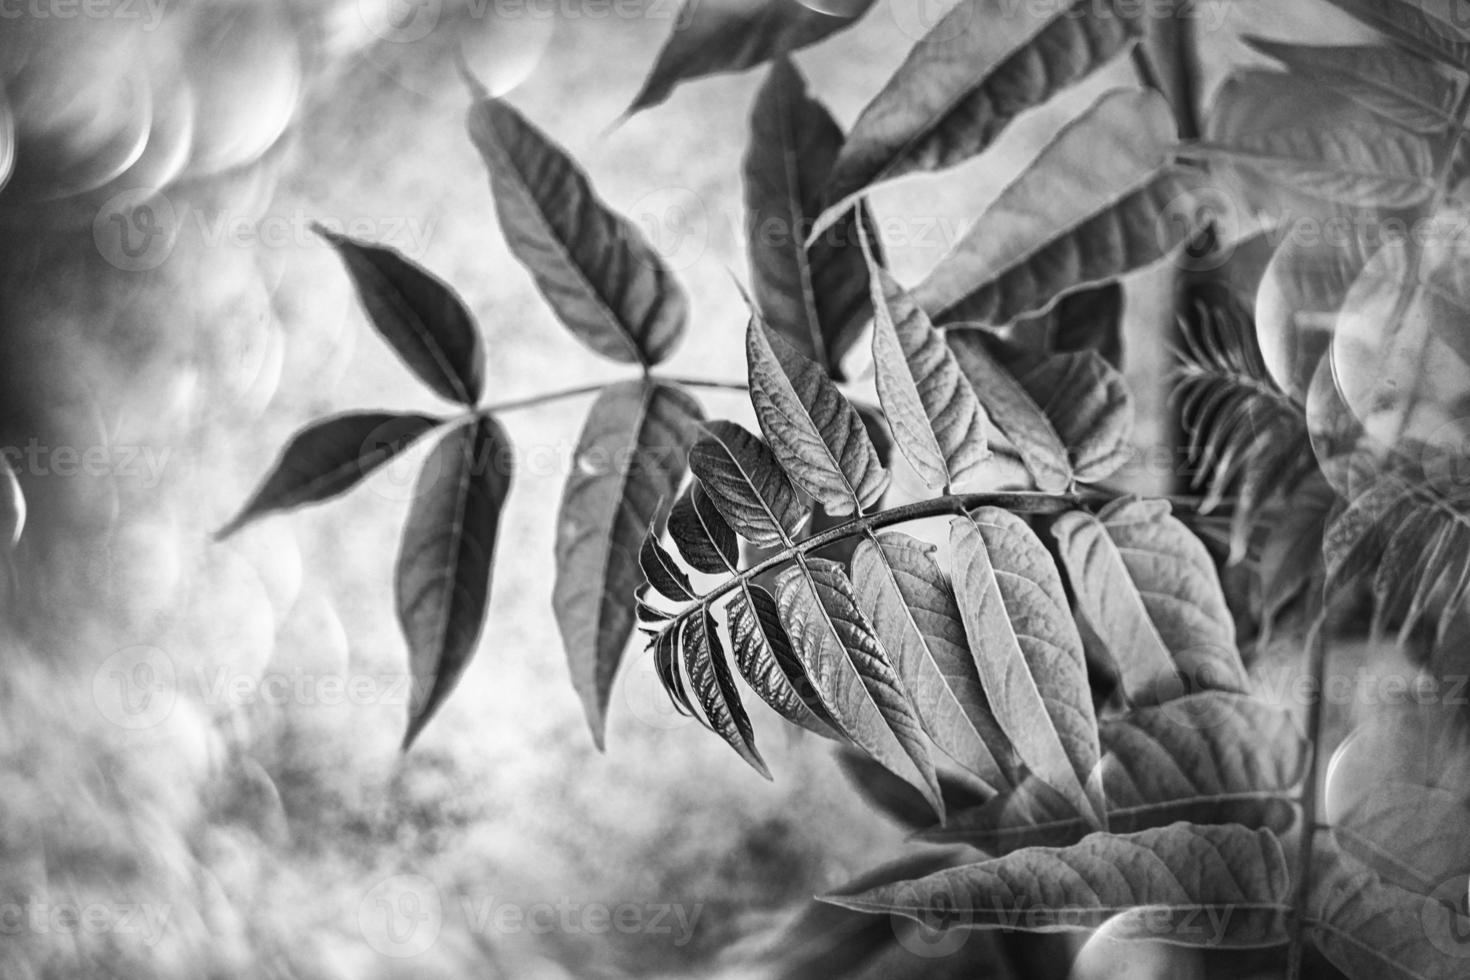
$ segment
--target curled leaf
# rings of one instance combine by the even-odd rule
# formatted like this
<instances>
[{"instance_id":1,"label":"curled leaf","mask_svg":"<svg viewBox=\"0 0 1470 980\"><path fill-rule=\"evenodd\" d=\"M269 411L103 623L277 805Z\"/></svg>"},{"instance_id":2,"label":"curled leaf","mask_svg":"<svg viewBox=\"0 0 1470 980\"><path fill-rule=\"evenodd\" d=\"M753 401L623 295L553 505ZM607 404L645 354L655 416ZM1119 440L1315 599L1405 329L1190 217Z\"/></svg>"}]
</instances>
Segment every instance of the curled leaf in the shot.
<instances>
[{"instance_id":1,"label":"curled leaf","mask_svg":"<svg viewBox=\"0 0 1470 980\"><path fill-rule=\"evenodd\" d=\"M770 773L754 744L753 728L742 704L717 634L713 618L707 610L702 610L690 619L682 635L691 686L710 727L748 763L769 781Z\"/></svg>"}]
</instances>

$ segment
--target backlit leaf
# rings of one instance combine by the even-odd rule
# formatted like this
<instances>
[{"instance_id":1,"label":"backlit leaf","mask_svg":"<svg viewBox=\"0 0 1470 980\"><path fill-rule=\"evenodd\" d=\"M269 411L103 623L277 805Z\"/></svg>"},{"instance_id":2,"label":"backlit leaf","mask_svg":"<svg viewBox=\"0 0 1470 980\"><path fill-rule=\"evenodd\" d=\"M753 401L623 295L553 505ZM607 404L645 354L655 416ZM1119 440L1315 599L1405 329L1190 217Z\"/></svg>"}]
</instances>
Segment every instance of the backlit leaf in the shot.
<instances>
[{"instance_id":1,"label":"backlit leaf","mask_svg":"<svg viewBox=\"0 0 1470 980\"><path fill-rule=\"evenodd\" d=\"M405 527L395 570L395 600L398 621L409 646L413 685L405 747L410 746L453 689L475 651L485 620L499 519L512 477L510 442L496 420L482 416L451 431L428 456L415 487L415 495Z\"/></svg>"},{"instance_id":2,"label":"backlit leaf","mask_svg":"<svg viewBox=\"0 0 1470 980\"><path fill-rule=\"evenodd\" d=\"M672 499L684 476L688 450L698 431L701 413L698 403L677 387L657 382L628 381L606 387L591 408L576 448L573 468L562 497L557 524L553 607L566 651L574 687L581 698L595 742L601 747L607 706L616 671L635 622L634 594L643 577L638 564L639 546L662 501Z\"/></svg>"},{"instance_id":3,"label":"backlit leaf","mask_svg":"<svg viewBox=\"0 0 1470 980\"><path fill-rule=\"evenodd\" d=\"M872 625L856 604L852 585L840 565L819 559L801 559L778 577L776 592L782 622L827 712L846 736L883 766L921 792L942 819L944 811L935 771L924 744L922 727L915 716L887 654Z\"/></svg>"},{"instance_id":4,"label":"backlit leaf","mask_svg":"<svg viewBox=\"0 0 1470 980\"><path fill-rule=\"evenodd\" d=\"M505 102L492 98L479 100L469 112L469 134L487 166L501 226L513 254L530 271L540 291L562 323L587 347L612 360L652 367L670 354L684 333L689 308L685 291L636 225L601 202L584 173L565 151Z\"/></svg>"},{"instance_id":5,"label":"backlit leaf","mask_svg":"<svg viewBox=\"0 0 1470 980\"><path fill-rule=\"evenodd\" d=\"M370 322L410 369L439 396L471 407L479 401L483 390L484 352L479 330L462 301L448 285L392 248L361 242L316 226L315 230L337 250L347 268Z\"/></svg>"},{"instance_id":6,"label":"backlit leaf","mask_svg":"<svg viewBox=\"0 0 1470 980\"><path fill-rule=\"evenodd\" d=\"M369 474L406 449L442 421L428 416L381 412L346 413L313 422L295 434L274 463L269 474L238 515L219 531L216 537L225 538L264 515L330 499L354 487Z\"/></svg>"},{"instance_id":7,"label":"backlit leaf","mask_svg":"<svg viewBox=\"0 0 1470 980\"><path fill-rule=\"evenodd\" d=\"M997 721L1027 768L1059 793L1095 826L1102 826L1103 806L1089 780L1099 758L1098 731L1081 643L1057 571L1043 545L1018 517L996 508L984 508L971 517L957 518L950 526L954 589L970 648L975 652L981 682Z\"/></svg>"},{"instance_id":8,"label":"backlit leaf","mask_svg":"<svg viewBox=\"0 0 1470 980\"><path fill-rule=\"evenodd\" d=\"M860 416L819 366L805 358L778 335L771 333L758 317L752 317L747 331L746 350L751 401L772 453L792 480L821 504L830 516L846 516L875 504L887 488L890 479L879 458Z\"/></svg>"}]
</instances>

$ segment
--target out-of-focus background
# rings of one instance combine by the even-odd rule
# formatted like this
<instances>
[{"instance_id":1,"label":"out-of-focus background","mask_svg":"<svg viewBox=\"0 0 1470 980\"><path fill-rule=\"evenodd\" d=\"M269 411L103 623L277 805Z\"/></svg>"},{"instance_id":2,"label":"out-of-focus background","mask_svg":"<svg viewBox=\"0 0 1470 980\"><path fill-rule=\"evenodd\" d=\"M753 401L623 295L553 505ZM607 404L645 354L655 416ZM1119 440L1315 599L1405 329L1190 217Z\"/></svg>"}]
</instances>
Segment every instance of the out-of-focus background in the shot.
<instances>
[{"instance_id":1,"label":"out-of-focus background","mask_svg":"<svg viewBox=\"0 0 1470 980\"><path fill-rule=\"evenodd\" d=\"M452 700L407 757L397 752L406 713L405 651L392 615L391 564L421 447L337 503L259 523L223 544L212 541L295 429L321 415L358 408L437 409L367 326L336 257L309 231L312 221L394 246L454 284L484 325L494 401L617 376L558 327L500 237L484 172L463 131L467 97L452 52L582 161L606 199L640 223L691 289L692 334L667 368L677 374L739 381L742 306L728 270L744 276L739 170L750 103L762 73L702 80L610 131L678 17L674 0L334 0L330 3L25 0L0 10L0 338L0 435L30 507L0 671L0 977L53 977L651 977L719 974L724 946L776 923L800 902L901 850L901 832L859 804L824 747L752 709L774 786L667 706L645 658L631 654L612 705L607 754L594 752L569 681L550 608L553 514L587 400L508 417L518 454L483 647ZM873 201L895 272L907 281L928 268L1064 117L1097 93L1091 88L1021 125L983 165L881 191ZM813 88L846 126L935 16L921 0L880 0L861 24L797 59ZM1142 485L1154 478L1147 449L1166 444L1159 402L1165 354L1157 343L1134 344ZM1270 28L1274 3L1214 3L1217 30ZM709 396L709 414L748 418L740 395ZM1133 308L1130 331L1148 337L1165 311ZM1293 13L1320 37L1322 11ZM1126 62L1103 81L1128 83Z\"/></svg>"}]
</instances>

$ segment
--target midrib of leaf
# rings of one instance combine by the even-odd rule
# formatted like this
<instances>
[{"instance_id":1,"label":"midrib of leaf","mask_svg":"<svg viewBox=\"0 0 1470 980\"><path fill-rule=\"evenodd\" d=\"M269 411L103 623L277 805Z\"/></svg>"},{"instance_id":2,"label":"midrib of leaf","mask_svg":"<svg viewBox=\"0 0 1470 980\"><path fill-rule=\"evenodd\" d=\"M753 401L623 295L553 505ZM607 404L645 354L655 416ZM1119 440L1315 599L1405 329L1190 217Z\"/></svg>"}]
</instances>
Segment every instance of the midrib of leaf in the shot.
<instances>
[{"instance_id":1,"label":"midrib of leaf","mask_svg":"<svg viewBox=\"0 0 1470 980\"><path fill-rule=\"evenodd\" d=\"M1115 211L1125 202L1148 190L1155 182L1169 173L1172 165L1166 160L1137 181L1120 190L1108 201L1090 211L1078 216L1040 241L1032 243L1028 249L1012 258L1004 268L987 270L985 276L968 291L970 295L989 286L1001 277L1030 263L1040 254L1061 240L1074 234L1084 226ZM1029 318L1042 316L1052 311L1073 287L1069 287L1051 297L1045 305L1024 315ZM938 313L935 318L964 303L966 298L962 296L959 300ZM1077 289L1089 284L1078 283ZM986 220L983 214L979 221Z\"/></svg>"},{"instance_id":2,"label":"midrib of leaf","mask_svg":"<svg viewBox=\"0 0 1470 980\"><path fill-rule=\"evenodd\" d=\"M1250 162L1282 164L1354 178L1359 178L1408 186L1432 187L1444 180L1444 174L1436 181L1427 177L1411 177L1385 173L1379 170L1365 170L1342 165L1334 161L1309 160L1262 151L1247 150L1204 141L1200 141L1180 149L1186 157L1198 150L1208 157ZM1373 141L1364 135L1363 139L1364 145L1372 145Z\"/></svg>"},{"instance_id":3,"label":"midrib of leaf","mask_svg":"<svg viewBox=\"0 0 1470 980\"><path fill-rule=\"evenodd\" d=\"M614 512L613 521L617 520L620 511L627 506L627 487L649 418L649 406L657 390L654 383L645 383L642 387L642 398L639 408L638 422L631 442L634 452L627 466L620 474L617 511ZM595 639L599 641L604 634L605 618L610 611L605 599L608 593L607 585L613 552L611 532L602 543L599 582ZM673 622L684 622L687 618L687 607Z\"/></svg>"},{"instance_id":4,"label":"midrib of leaf","mask_svg":"<svg viewBox=\"0 0 1470 980\"><path fill-rule=\"evenodd\" d=\"M778 114L782 137L780 150L786 181L786 203L792 231L787 237L788 248L792 251L801 289L807 328L813 345L814 361L825 369L829 368L828 355L818 315L809 259L804 238L800 231L806 219L801 194L799 158L795 150L795 133L793 95L788 86L783 85L778 103Z\"/></svg>"},{"instance_id":5,"label":"midrib of leaf","mask_svg":"<svg viewBox=\"0 0 1470 980\"><path fill-rule=\"evenodd\" d=\"M1077 507L1111 502L1112 496L1098 493L1051 494L1031 492L980 492L960 495L950 495L913 503L858 517L800 541L790 543L779 552L744 570L714 588L703 597L701 604L712 603L754 578L828 546L869 530L875 531L901 524L947 514L967 514L972 510L988 506L1000 507L1017 514L1058 514ZM690 613L691 607L682 610L669 621L659 635L678 626Z\"/></svg>"},{"instance_id":6,"label":"midrib of leaf","mask_svg":"<svg viewBox=\"0 0 1470 980\"><path fill-rule=\"evenodd\" d=\"M559 260L586 289L601 312L617 334L635 355L635 360L647 371L651 366L641 346L628 328L610 307L602 293L590 280L550 224L525 174L508 151L501 144L497 133L494 142L497 150L506 162L531 205L534 219L552 245L552 250ZM601 203L589 181L569 158L564 161L573 180L582 183L585 192L584 207ZM541 145L537 148L558 157L565 156L559 148L551 144L550 139L530 128L530 124L517 120L517 124L526 126L529 133Z\"/></svg>"},{"instance_id":7,"label":"midrib of leaf","mask_svg":"<svg viewBox=\"0 0 1470 980\"><path fill-rule=\"evenodd\" d=\"M415 332L420 338L443 375L454 390L460 402L466 406L475 404L458 373L433 334L425 325L422 317L410 309L396 285L370 259L365 261L376 281L389 287L379 295L386 295L397 313L407 321L418 326Z\"/></svg>"}]
</instances>

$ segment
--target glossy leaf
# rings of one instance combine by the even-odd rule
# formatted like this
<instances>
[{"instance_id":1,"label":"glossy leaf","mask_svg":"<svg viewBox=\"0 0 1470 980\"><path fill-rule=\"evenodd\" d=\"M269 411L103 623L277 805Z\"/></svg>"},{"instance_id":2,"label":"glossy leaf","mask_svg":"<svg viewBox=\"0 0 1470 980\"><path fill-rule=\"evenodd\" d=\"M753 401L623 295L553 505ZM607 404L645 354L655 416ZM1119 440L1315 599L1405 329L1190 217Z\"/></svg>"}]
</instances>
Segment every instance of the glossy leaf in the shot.
<instances>
[{"instance_id":1,"label":"glossy leaf","mask_svg":"<svg viewBox=\"0 0 1470 980\"><path fill-rule=\"evenodd\" d=\"M371 323L409 368L439 396L466 406L476 405L483 392L485 355L478 328L463 302L447 284L391 248L361 242L316 226L315 230L337 250L347 269Z\"/></svg>"},{"instance_id":2,"label":"glossy leaf","mask_svg":"<svg viewBox=\"0 0 1470 980\"><path fill-rule=\"evenodd\" d=\"M927 734L960 766L981 779L992 790L1007 785L1014 770L1008 743L989 706L951 587L932 557L933 547L894 531L859 543L851 570L858 599L889 651L902 684Z\"/></svg>"},{"instance_id":3,"label":"glossy leaf","mask_svg":"<svg viewBox=\"0 0 1470 980\"><path fill-rule=\"evenodd\" d=\"M698 404L682 390L665 383L629 381L608 386L592 406L576 447L573 470L562 495L557 524L553 607L568 658L574 687L580 696L595 741L601 746L611 686L635 622L634 594L643 577L638 562L639 546L661 503L672 499L684 476L688 451L702 417Z\"/></svg>"},{"instance_id":4,"label":"glossy leaf","mask_svg":"<svg viewBox=\"0 0 1470 980\"><path fill-rule=\"evenodd\" d=\"M1204 544L1170 513L1168 501L1124 499L1103 509L1098 516L1119 551L1129 575L1142 597L1149 617L1171 655L1187 691L1218 690L1243 693L1249 691L1249 682L1236 645L1234 618L1227 603L1214 562Z\"/></svg>"},{"instance_id":5,"label":"glossy leaf","mask_svg":"<svg viewBox=\"0 0 1470 980\"><path fill-rule=\"evenodd\" d=\"M831 896L824 900L861 911L902 915L932 924L939 915L948 926L1020 929L1039 932L1089 931L1105 924L1113 940L1147 939L1221 948L1258 948L1287 942L1285 921L1291 895L1289 867L1280 843L1271 833L1238 827L1194 827L1183 823L1130 835L1094 834L1069 848L1030 848L988 861L943 870L915 880L879 886L856 894ZM1216 930L1199 929L1201 919L1223 908L1231 914L1210 919Z\"/></svg>"},{"instance_id":6,"label":"glossy leaf","mask_svg":"<svg viewBox=\"0 0 1470 980\"><path fill-rule=\"evenodd\" d=\"M639 552L639 564L645 580L653 590L671 602L688 602L696 598L688 576L660 541L656 525L651 525L644 537Z\"/></svg>"},{"instance_id":7,"label":"glossy leaf","mask_svg":"<svg viewBox=\"0 0 1470 980\"><path fill-rule=\"evenodd\" d=\"M828 715L835 721L841 732L883 766L922 793L942 819L944 810L936 773L924 745L922 728L902 689L889 657L871 624L857 604L852 585L840 565L820 559L802 559L779 576L776 589L778 606L792 643Z\"/></svg>"},{"instance_id":8,"label":"glossy leaf","mask_svg":"<svg viewBox=\"0 0 1470 980\"><path fill-rule=\"evenodd\" d=\"M477 647L485 619L500 514L511 483L511 447L505 432L493 418L482 416L451 431L433 450L422 469L404 530L395 572L395 599L398 621L409 646L413 684L405 749L412 743L454 688Z\"/></svg>"},{"instance_id":9,"label":"glossy leaf","mask_svg":"<svg viewBox=\"0 0 1470 980\"><path fill-rule=\"evenodd\" d=\"M1180 682L1171 654L1148 615L1146 605L1106 527L1090 514L1076 511L1062 515L1052 526L1058 553L1076 597L1079 616L1084 619L1117 670L1123 693L1131 703L1146 703L1160 691L1169 690Z\"/></svg>"},{"instance_id":10,"label":"glossy leaf","mask_svg":"<svg viewBox=\"0 0 1470 980\"><path fill-rule=\"evenodd\" d=\"M683 0L671 33L657 57L652 70L625 115L662 103L680 83L701 77L749 69L775 57L810 45L857 22L873 0L862 0L853 6L851 16L833 16L793 2L772 3L767 0Z\"/></svg>"},{"instance_id":11,"label":"glossy leaf","mask_svg":"<svg viewBox=\"0 0 1470 980\"><path fill-rule=\"evenodd\" d=\"M769 780L772 775L755 747L752 726L741 701L717 634L714 620L707 610L702 610L689 619L681 638L685 650L690 683L706 719L713 730L759 773Z\"/></svg>"},{"instance_id":12,"label":"glossy leaf","mask_svg":"<svg viewBox=\"0 0 1470 980\"><path fill-rule=\"evenodd\" d=\"M959 366L996 427L1016 449L1040 491L1051 493L1064 492L1071 488L1073 477L1068 449L1048 418L1027 390L991 353L984 333L980 329L958 328L947 331L946 340Z\"/></svg>"},{"instance_id":13,"label":"glossy leaf","mask_svg":"<svg viewBox=\"0 0 1470 980\"><path fill-rule=\"evenodd\" d=\"M1020 16L1002 0L960 0L911 51L904 63L859 116L837 162L828 199L841 209L856 195L878 183L910 173L945 169L981 153L1025 110L1042 105L1119 55L1136 36L1139 18L1116 16L1110 8L1083 0L1047 12L1046 16Z\"/></svg>"},{"instance_id":14,"label":"glossy leaf","mask_svg":"<svg viewBox=\"0 0 1470 980\"><path fill-rule=\"evenodd\" d=\"M561 322L584 344L605 358L650 367L667 358L684 334L688 312L687 295L657 251L631 221L610 209L597 195L587 177L566 152L509 105L494 98L478 100L469 113L469 134L488 168L499 220L513 255L530 271L539 289Z\"/></svg>"},{"instance_id":15,"label":"glossy leaf","mask_svg":"<svg viewBox=\"0 0 1470 980\"><path fill-rule=\"evenodd\" d=\"M792 647L774 597L760 586L743 581L727 607L728 624L738 669L742 676L761 699L788 721L824 737L834 738L838 736Z\"/></svg>"},{"instance_id":16,"label":"glossy leaf","mask_svg":"<svg viewBox=\"0 0 1470 980\"><path fill-rule=\"evenodd\" d=\"M670 513L668 524L670 533L681 555L691 567L706 574L734 573L739 561L739 546L735 534L699 482L693 481L676 502Z\"/></svg>"},{"instance_id":17,"label":"glossy leaf","mask_svg":"<svg viewBox=\"0 0 1470 980\"><path fill-rule=\"evenodd\" d=\"M314 422L295 434L273 464L269 474L238 515L216 534L222 540L264 515L330 499L351 489L381 466L413 444L419 438L443 421L428 416L382 412L346 413Z\"/></svg>"},{"instance_id":18,"label":"glossy leaf","mask_svg":"<svg viewBox=\"0 0 1470 980\"><path fill-rule=\"evenodd\" d=\"M819 366L805 358L778 335L771 333L758 317L752 317L747 332L746 349L750 395L759 423L773 454L790 479L819 502L830 516L847 516L877 503L890 481L860 416Z\"/></svg>"},{"instance_id":19,"label":"glossy leaf","mask_svg":"<svg viewBox=\"0 0 1470 980\"><path fill-rule=\"evenodd\" d=\"M756 99L747 151L743 163L747 233L753 292L763 318L804 356L822 365L830 376L841 377L841 363L871 316L867 270L858 242L858 213L848 213L838 225L806 246L808 233L821 208L823 186L842 143L842 133L826 108L808 96L804 79L789 60L777 58ZM860 210L870 240L877 239L865 207Z\"/></svg>"},{"instance_id":20,"label":"glossy leaf","mask_svg":"<svg viewBox=\"0 0 1470 980\"><path fill-rule=\"evenodd\" d=\"M1043 545L1018 517L996 508L983 508L973 518L956 518L951 527L952 574L955 594L970 647L975 652L981 683L1000 727L1028 769L1055 790L1095 826L1102 826L1103 806L1089 780L1099 758L1098 734L1082 647L1057 571Z\"/></svg>"},{"instance_id":21,"label":"glossy leaf","mask_svg":"<svg viewBox=\"0 0 1470 980\"><path fill-rule=\"evenodd\" d=\"M1194 226L1174 219L1178 200L1186 199L1197 179L1169 163L1176 142L1172 117L1163 97L1154 91L1116 90L1104 96L1056 135L1026 170L1012 182L914 292L917 301L938 322L970 321L999 326L1023 316L1046 312L1069 292L1108 281L1159 261L1193 234Z\"/></svg>"},{"instance_id":22,"label":"glossy leaf","mask_svg":"<svg viewBox=\"0 0 1470 980\"><path fill-rule=\"evenodd\" d=\"M972 482L989 454L987 433L988 421L977 397L945 341L913 299L886 271L875 266L871 271L874 315L873 354L878 394L887 419L895 434L895 443L924 482L933 489L951 488Z\"/></svg>"},{"instance_id":23,"label":"glossy leaf","mask_svg":"<svg viewBox=\"0 0 1470 980\"><path fill-rule=\"evenodd\" d=\"M705 425L704 434L690 453L690 467L720 513L739 534L755 544L770 547L787 543L808 517L808 509L796 492L770 449L760 438L731 422L715 421Z\"/></svg>"}]
</instances>

